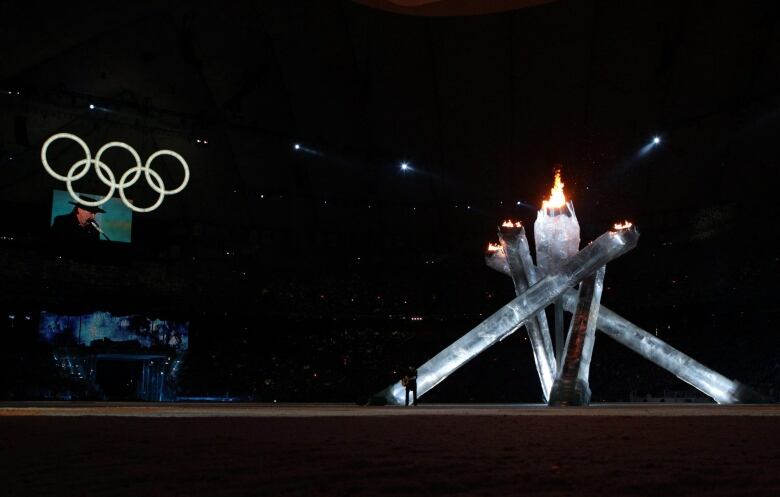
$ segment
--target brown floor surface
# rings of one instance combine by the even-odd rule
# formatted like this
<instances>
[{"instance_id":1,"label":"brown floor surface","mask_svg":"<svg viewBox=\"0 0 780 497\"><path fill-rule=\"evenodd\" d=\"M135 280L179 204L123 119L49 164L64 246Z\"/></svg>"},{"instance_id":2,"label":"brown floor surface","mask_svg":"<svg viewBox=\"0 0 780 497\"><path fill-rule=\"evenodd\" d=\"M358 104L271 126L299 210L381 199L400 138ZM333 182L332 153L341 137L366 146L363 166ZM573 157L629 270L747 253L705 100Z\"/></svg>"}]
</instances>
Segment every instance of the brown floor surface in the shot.
<instances>
[{"instance_id":1,"label":"brown floor surface","mask_svg":"<svg viewBox=\"0 0 780 497\"><path fill-rule=\"evenodd\" d=\"M517 406L448 406L365 408L346 406L105 405L51 404L0 406L0 496L264 496L360 495L369 496L510 495L743 496L780 496L780 406L597 406L586 409L553 409Z\"/></svg>"}]
</instances>

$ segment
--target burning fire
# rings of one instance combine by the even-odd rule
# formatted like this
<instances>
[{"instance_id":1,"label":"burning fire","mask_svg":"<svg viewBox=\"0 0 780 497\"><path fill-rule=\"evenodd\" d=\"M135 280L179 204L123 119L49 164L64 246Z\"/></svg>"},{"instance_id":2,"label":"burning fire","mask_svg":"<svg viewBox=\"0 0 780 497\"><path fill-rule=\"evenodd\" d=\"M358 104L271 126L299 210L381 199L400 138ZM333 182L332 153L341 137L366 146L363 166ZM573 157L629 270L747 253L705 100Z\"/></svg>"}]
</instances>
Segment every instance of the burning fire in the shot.
<instances>
[{"instance_id":1,"label":"burning fire","mask_svg":"<svg viewBox=\"0 0 780 497\"><path fill-rule=\"evenodd\" d=\"M564 183L562 182L560 170L556 170L555 175L553 188L551 190L551 194L549 200L543 200L542 207L543 209L552 208L562 208L566 203L566 199L563 192Z\"/></svg>"},{"instance_id":2,"label":"burning fire","mask_svg":"<svg viewBox=\"0 0 780 497\"><path fill-rule=\"evenodd\" d=\"M489 253L492 253L497 252L502 250L502 248L500 244L493 243L489 243L488 247L487 249Z\"/></svg>"},{"instance_id":3,"label":"burning fire","mask_svg":"<svg viewBox=\"0 0 780 497\"><path fill-rule=\"evenodd\" d=\"M520 228L522 227L522 223L518 221L519 222L514 222L510 220L507 220L503 222L502 227L511 228Z\"/></svg>"},{"instance_id":4,"label":"burning fire","mask_svg":"<svg viewBox=\"0 0 780 497\"><path fill-rule=\"evenodd\" d=\"M614 230L620 230L630 228L633 224L627 220L622 223L615 223L614 226Z\"/></svg>"}]
</instances>

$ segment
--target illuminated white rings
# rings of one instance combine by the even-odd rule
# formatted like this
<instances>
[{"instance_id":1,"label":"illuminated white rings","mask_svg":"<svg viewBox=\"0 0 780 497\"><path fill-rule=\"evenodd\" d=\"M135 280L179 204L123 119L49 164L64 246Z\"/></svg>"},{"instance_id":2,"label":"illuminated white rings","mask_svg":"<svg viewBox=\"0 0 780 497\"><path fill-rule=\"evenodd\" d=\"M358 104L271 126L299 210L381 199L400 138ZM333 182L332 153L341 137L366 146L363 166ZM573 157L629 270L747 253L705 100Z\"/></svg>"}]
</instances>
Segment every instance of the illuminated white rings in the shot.
<instances>
[{"instance_id":1,"label":"illuminated white rings","mask_svg":"<svg viewBox=\"0 0 780 497\"><path fill-rule=\"evenodd\" d=\"M75 135L68 133L57 133L46 140L41 149L41 160L45 170L55 179L65 182L68 192L76 202L89 206L98 206L108 201L118 189L122 201L127 207L136 212L151 212L161 205L166 195L172 195L180 192L187 186L190 175L188 166L184 158L179 154L170 150L161 150L153 152L143 165L139 156L135 149L125 143L116 141L105 144L98 151L93 160L88 146L82 139ZM69 169L67 175L63 176L54 171L47 160L47 151L50 145L58 139L70 139L79 144L84 151L85 157L74 163ZM151 168L152 161L162 155L168 155L173 157L181 163L184 173L184 177L181 184L173 189L166 189L162 177ZM72 183L88 174L93 164L99 180L109 187L109 192L101 199L94 201L88 201L80 198L73 188ZM100 160L103 154L110 148L122 148L129 152L136 164L126 171L120 178L118 184L112 170ZM140 179L142 172L148 184L153 190L159 194L157 201L149 207L144 208L135 206L126 198L125 189L135 184Z\"/></svg>"}]
</instances>

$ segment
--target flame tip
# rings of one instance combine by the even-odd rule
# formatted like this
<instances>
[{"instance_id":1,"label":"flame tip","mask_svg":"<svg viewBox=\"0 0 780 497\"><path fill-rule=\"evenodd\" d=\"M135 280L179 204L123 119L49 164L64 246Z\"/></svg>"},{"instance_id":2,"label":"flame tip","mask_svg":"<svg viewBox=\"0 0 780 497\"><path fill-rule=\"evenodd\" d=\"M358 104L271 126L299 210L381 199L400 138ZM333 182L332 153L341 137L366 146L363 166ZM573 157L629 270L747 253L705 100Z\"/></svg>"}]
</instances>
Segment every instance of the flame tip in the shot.
<instances>
[{"instance_id":1,"label":"flame tip","mask_svg":"<svg viewBox=\"0 0 780 497\"><path fill-rule=\"evenodd\" d=\"M501 227L508 228L520 228L522 227L522 223L520 221L514 222L510 219L507 219L502 223Z\"/></svg>"},{"instance_id":2,"label":"flame tip","mask_svg":"<svg viewBox=\"0 0 780 497\"><path fill-rule=\"evenodd\" d=\"M497 252L502 250L502 248L500 244L490 242L488 245L487 251L491 253Z\"/></svg>"},{"instance_id":3,"label":"flame tip","mask_svg":"<svg viewBox=\"0 0 780 497\"><path fill-rule=\"evenodd\" d=\"M555 171L554 182L549 199L542 201L542 209L553 208L562 208L566 203L566 198L563 192L564 184L561 179L561 171L558 167Z\"/></svg>"}]
</instances>

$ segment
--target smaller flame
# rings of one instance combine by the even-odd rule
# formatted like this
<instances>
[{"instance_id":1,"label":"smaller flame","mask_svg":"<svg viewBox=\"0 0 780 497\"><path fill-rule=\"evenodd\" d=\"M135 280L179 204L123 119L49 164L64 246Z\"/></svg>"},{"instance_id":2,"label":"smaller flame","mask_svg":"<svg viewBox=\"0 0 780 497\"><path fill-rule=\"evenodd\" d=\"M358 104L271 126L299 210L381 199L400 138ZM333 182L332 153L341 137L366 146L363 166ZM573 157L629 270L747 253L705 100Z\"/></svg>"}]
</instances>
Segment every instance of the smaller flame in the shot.
<instances>
[{"instance_id":1,"label":"smaller flame","mask_svg":"<svg viewBox=\"0 0 780 497\"><path fill-rule=\"evenodd\" d=\"M614 226L614 230L620 230L630 228L633 224L627 220L622 223L615 223Z\"/></svg>"},{"instance_id":2,"label":"smaller flame","mask_svg":"<svg viewBox=\"0 0 780 497\"><path fill-rule=\"evenodd\" d=\"M501 226L501 227L512 228L520 228L522 227L522 223L518 221L519 222L514 222L511 220L505 220Z\"/></svg>"},{"instance_id":3,"label":"smaller flame","mask_svg":"<svg viewBox=\"0 0 780 497\"><path fill-rule=\"evenodd\" d=\"M543 209L552 208L562 208L566 203L566 199L563 190L564 184L561 179L561 174L560 170L555 170L554 185L551 191L550 199L543 200L542 207Z\"/></svg>"},{"instance_id":4,"label":"smaller flame","mask_svg":"<svg viewBox=\"0 0 780 497\"><path fill-rule=\"evenodd\" d=\"M500 244L493 243L489 243L488 247L487 249L489 253L492 253L497 252L502 250L502 248Z\"/></svg>"}]
</instances>

